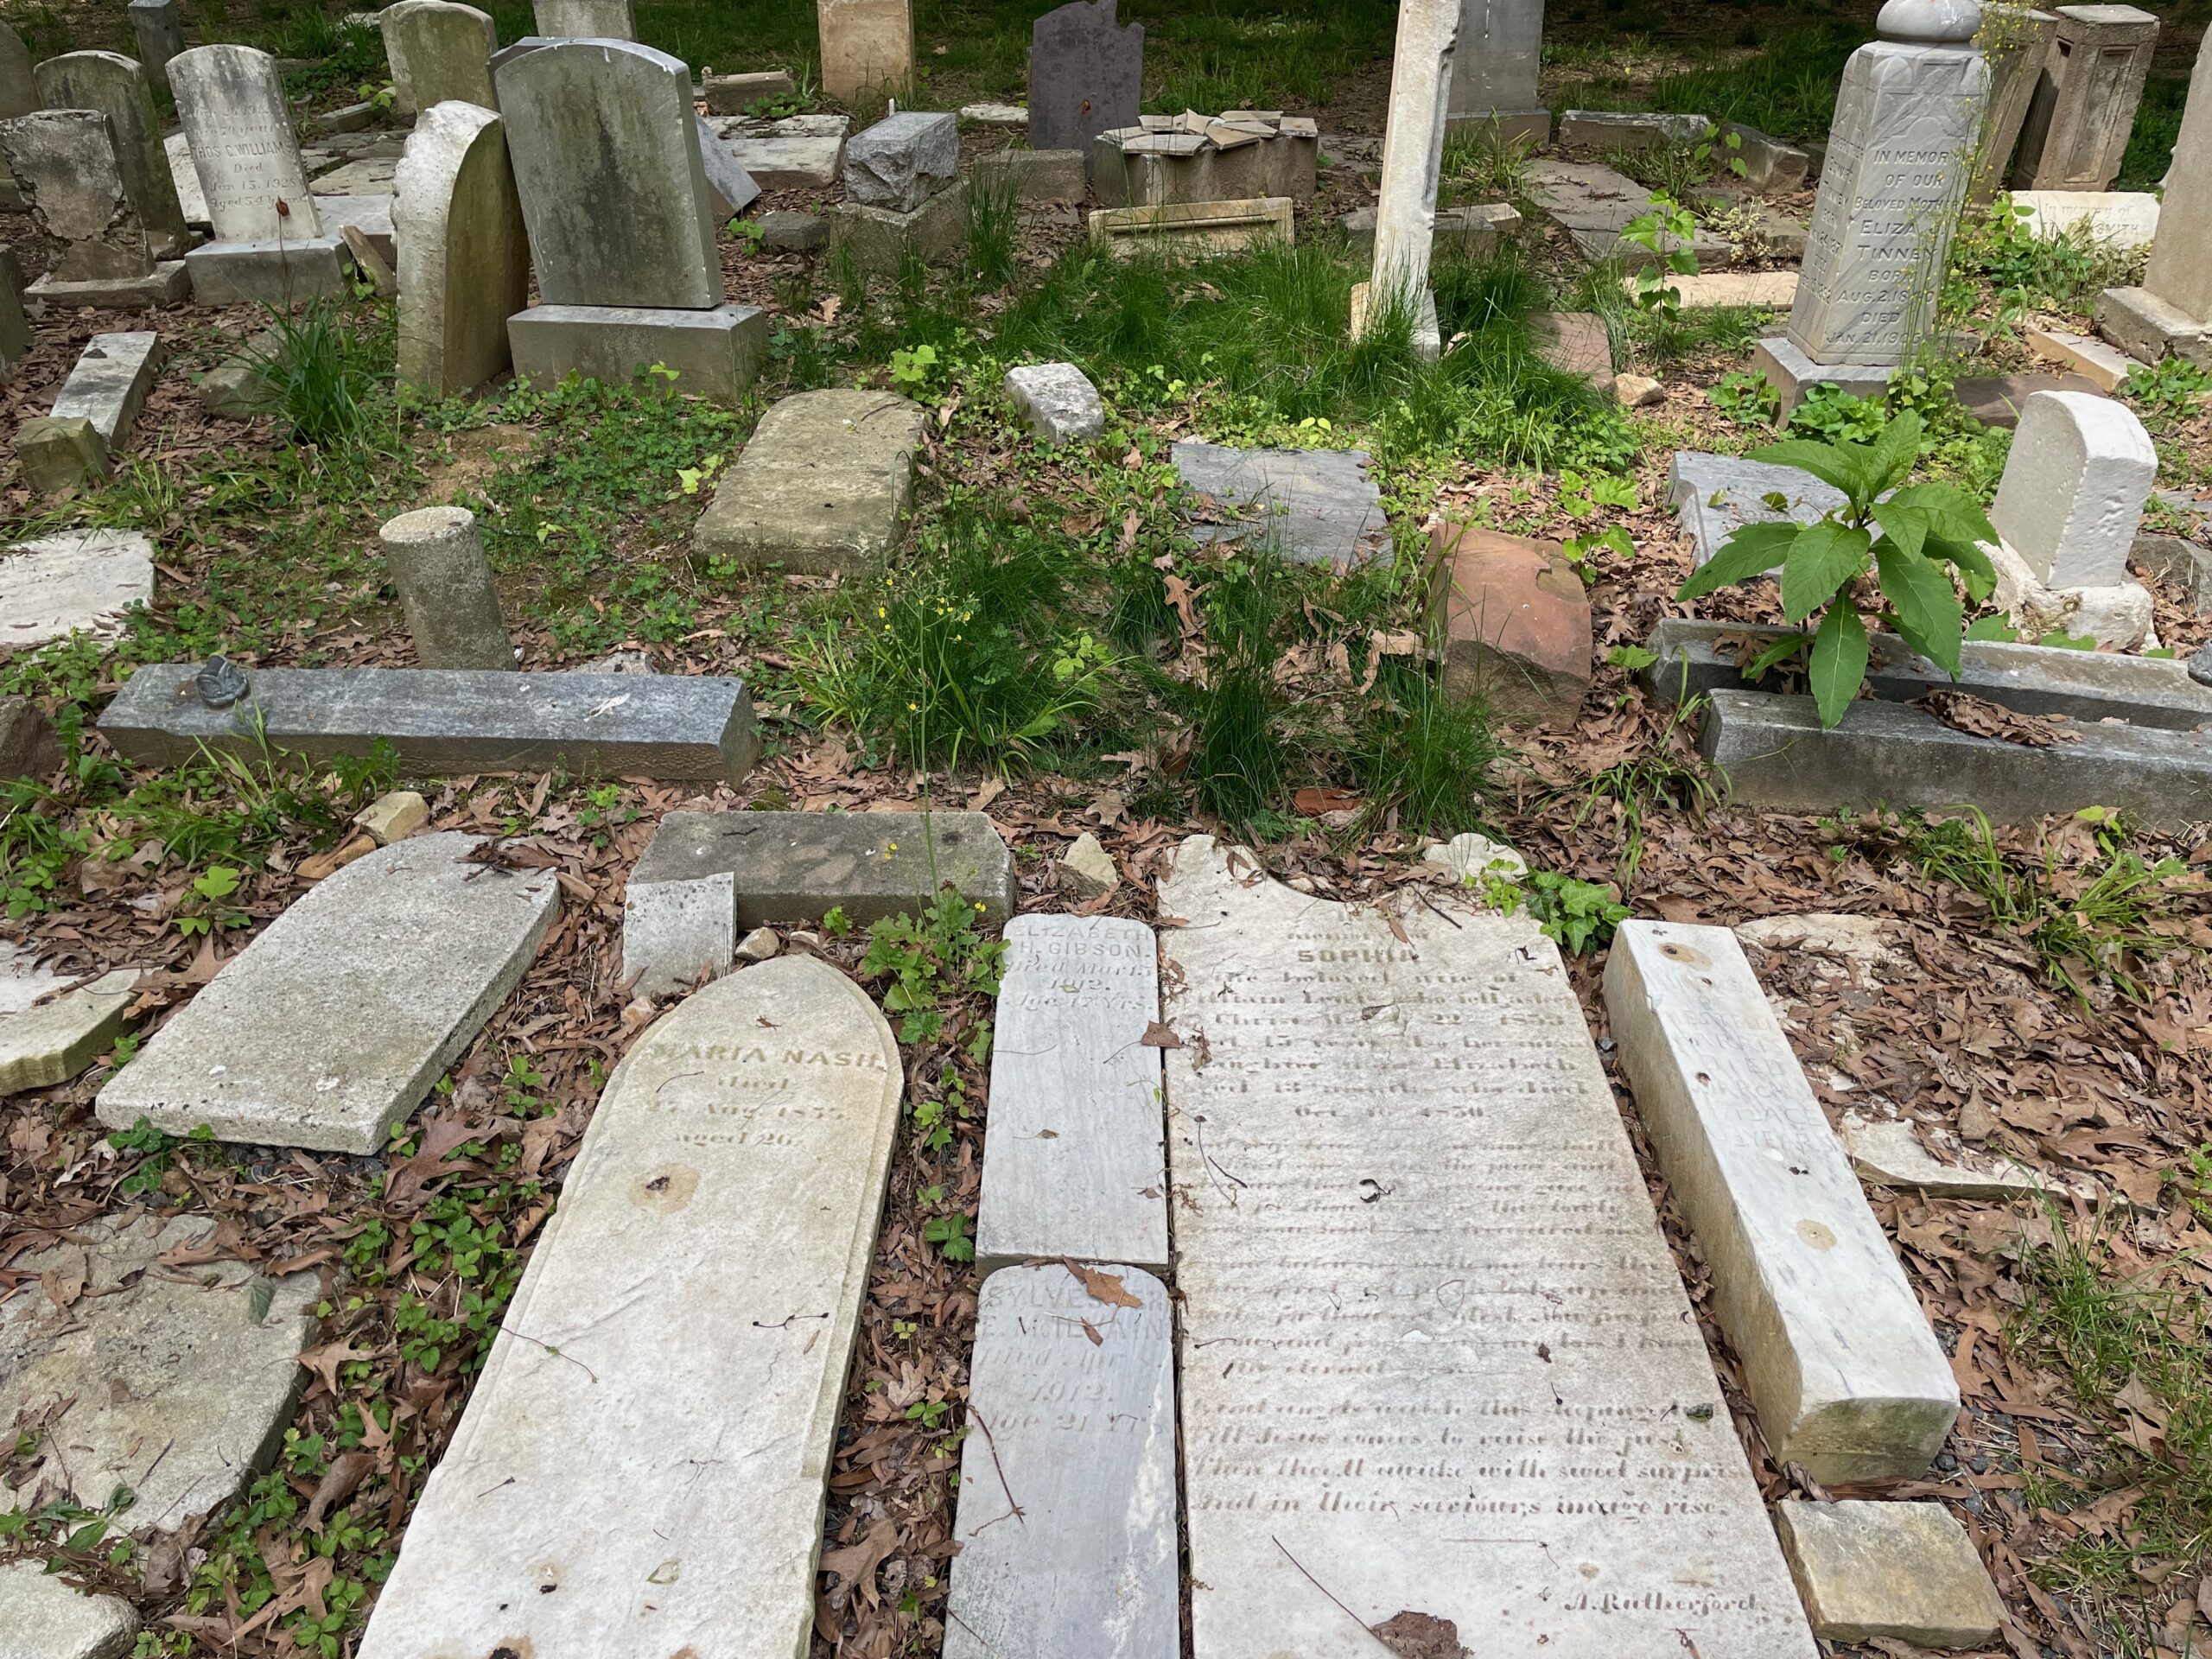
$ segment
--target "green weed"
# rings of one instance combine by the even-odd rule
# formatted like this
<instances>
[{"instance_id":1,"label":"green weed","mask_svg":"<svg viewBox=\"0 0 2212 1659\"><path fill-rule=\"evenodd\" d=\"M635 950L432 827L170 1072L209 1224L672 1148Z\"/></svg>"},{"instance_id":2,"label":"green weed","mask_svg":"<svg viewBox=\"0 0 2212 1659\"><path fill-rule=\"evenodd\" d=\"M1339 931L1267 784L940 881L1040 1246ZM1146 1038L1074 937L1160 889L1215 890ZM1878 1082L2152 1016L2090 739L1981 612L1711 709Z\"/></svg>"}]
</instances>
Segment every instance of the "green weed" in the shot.
<instances>
[{"instance_id":1,"label":"green weed","mask_svg":"<svg viewBox=\"0 0 2212 1659\"><path fill-rule=\"evenodd\" d=\"M861 973L886 982L880 1000L887 1013L899 1017L899 1040L909 1045L933 1043L944 1030L945 1003L972 995L992 995L998 990L1006 947L1003 942L983 939L976 925L982 909L947 884L924 899L919 912L880 919L871 925ZM909 845L898 853L912 861L919 897L937 878L929 823L925 815Z\"/></svg>"},{"instance_id":2,"label":"green weed","mask_svg":"<svg viewBox=\"0 0 2212 1659\"><path fill-rule=\"evenodd\" d=\"M1365 818L1370 826L1395 812L1396 828L1415 836L1448 836L1478 821L1489 793L1491 767L1506 748L1492 728L1489 709L1482 698L1452 696L1425 663L1386 659L1377 677L1378 700L1360 721L1351 742L1355 775L1366 802Z\"/></svg>"}]
</instances>

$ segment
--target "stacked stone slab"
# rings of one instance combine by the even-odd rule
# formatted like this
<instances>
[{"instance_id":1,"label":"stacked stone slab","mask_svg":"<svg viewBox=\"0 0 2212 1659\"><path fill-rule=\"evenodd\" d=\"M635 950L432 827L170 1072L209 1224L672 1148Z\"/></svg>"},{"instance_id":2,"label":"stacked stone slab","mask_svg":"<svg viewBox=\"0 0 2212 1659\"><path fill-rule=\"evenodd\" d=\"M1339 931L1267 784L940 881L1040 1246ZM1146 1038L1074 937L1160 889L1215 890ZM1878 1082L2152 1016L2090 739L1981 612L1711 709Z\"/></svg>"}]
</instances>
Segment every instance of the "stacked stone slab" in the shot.
<instances>
[{"instance_id":1,"label":"stacked stone slab","mask_svg":"<svg viewBox=\"0 0 2212 1659\"><path fill-rule=\"evenodd\" d=\"M913 35L911 0L817 0L823 88L830 98L848 105L898 94L914 82Z\"/></svg>"},{"instance_id":2,"label":"stacked stone slab","mask_svg":"<svg viewBox=\"0 0 2212 1659\"><path fill-rule=\"evenodd\" d=\"M1410 321L1414 354L1431 362L1440 353L1440 336L1428 273L1462 0L1406 0L1401 7L1378 200L1373 261L1369 282L1356 286L1351 296L1351 333L1357 338L1379 320L1393 316Z\"/></svg>"},{"instance_id":3,"label":"stacked stone slab","mask_svg":"<svg viewBox=\"0 0 2212 1659\"><path fill-rule=\"evenodd\" d=\"M2011 181L2016 189L2101 191L2108 188L2120 169L2155 49L2159 22L2150 13L2122 3L2059 6L2054 43L2045 58L2022 129Z\"/></svg>"},{"instance_id":4,"label":"stacked stone slab","mask_svg":"<svg viewBox=\"0 0 2212 1659\"><path fill-rule=\"evenodd\" d=\"M2207 330L2212 328L2212 40L2197 56L2181 128L2176 143L2148 266L2142 286L2106 289L2096 305L2096 327L2102 335L2143 361L2155 364L2171 353L2202 365L2212 360Z\"/></svg>"},{"instance_id":5,"label":"stacked stone slab","mask_svg":"<svg viewBox=\"0 0 2212 1659\"><path fill-rule=\"evenodd\" d=\"M1453 60L1448 118L1453 130L1472 129L1535 148L1548 142L1552 117L1537 92L1543 28L1544 0L1462 0L1458 48Z\"/></svg>"},{"instance_id":6,"label":"stacked stone slab","mask_svg":"<svg viewBox=\"0 0 2212 1659\"><path fill-rule=\"evenodd\" d=\"M702 127L692 106L690 71L680 60L648 47L607 40L556 40L504 60L494 77L542 303L511 315L507 331L518 373L555 380L571 372L619 385L657 364L677 372L677 391L733 403L750 382L766 344L767 322L759 309L725 300Z\"/></svg>"},{"instance_id":7,"label":"stacked stone slab","mask_svg":"<svg viewBox=\"0 0 2212 1659\"><path fill-rule=\"evenodd\" d=\"M159 306L182 298L186 276L181 262L160 260L128 187L111 122L98 109L46 109L0 123L0 155L38 226L59 249L51 270L31 286L30 296L72 305Z\"/></svg>"},{"instance_id":8,"label":"stacked stone slab","mask_svg":"<svg viewBox=\"0 0 2212 1659\"><path fill-rule=\"evenodd\" d=\"M1039 17L1033 26L1028 63L1027 143L1035 150L1076 150L1090 157L1094 140L1103 131L1137 124L1141 105L1144 34L1141 24L1119 24L1116 0L1072 0Z\"/></svg>"},{"instance_id":9,"label":"stacked stone slab","mask_svg":"<svg viewBox=\"0 0 2212 1659\"><path fill-rule=\"evenodd\" d=\"M1878 393L1924 336L1932 320L1987 97L1988 69L1971 41L1974 9L1892 5L1885 9L1880 26L1899 31L1855 51L1845 70L1796 301L1786 334L1763 341L1753 360L1778 395L1783 419L1813 384L1831 384L1861 396Z\"/></svg>"},{"instance_id":10,"label":"stacked stone slab","mask_svg":"<svg viewBox=\"0 0 2212 1659\"><path fill-rule=\"evenodd\" d=\"M442 102L455 99L497 110L489 60L499 49L496 25L486 12L448 0L400 0L380 13L379 24L394 76L394 107L404 114L426 111Z\"/></svg>"},{"instance_id":11,"label":"stacked stone slab","mask_svg":"<svg viewBox=\"0 0 2212 1659\"><path fill-rule=\"evenodd\" d=\"M107 476L112 471L112 456L128 440L137 415L159 372L163 353L158 337L149 330L96 334L87 344L57 397L51 414L25 422L17 433L16 449L24 480L35 491L56 492Z\"/></svg>"},{"instance_id":12,"label":"stacked stone slab","mask_svg":"<svg viewBox=\"0 0 2212 1659\"><path fill-rule=\"evenodd\" d=\"M832 243L847 249L864 269L894 270L910 253L931 262L949 257L966 244L969 184L957 176L959 149L957 118L950 113L906 111L894 113L848 141L842 156L848 198L832 211Z\"/></svg>"},{"instance_id":13,"label":"stacked stone slab","mask_svg":"<svg viewBox=\"0 0 2212 1659\"><path fill-rule=\"evenodd\" d=\"M524 310L529 296L530 251L503 120L489 108L455 99L433 105L418 120L400 159L393 215L398 242L398 378L440 396L463 394L506 371L513 362L508 318Z\"/></svg>"},{"instance_id":14,"label":"stacked stone slab","mask_svg":"<svg viewBox=\"0 0 2212 1659\"><path fill-rule=\"evenodd\" d=\"M51 110L98 110L108 118L126 194L145 231L151 251L156 260L181 259L190 242L185 218L167 162L150 77L138 63L115 53L81 50L40 63L35 73L42 105Z\"/></svg>"},{"instance_id":15,"label":"stacked stone slab","mask_svg":"<svg viewBox=\"0 0 2212 1659\"><path fill-rule=\"evenodd\" d=\"M1231 111L1215 118L1191 112L1177 118L1146 117L1136 125L1108 129L1096 135L1090 158L1091 177L1100 202L1137 207L1185 202L1245 200L1281 196L1307 202L1316 194L1319 128L1310 118L1286 117L1276 111Z\"/></svg>"},{"instance_id":16,"label":"stacked stone slab","mask_svg":"<svg viewBox=\"0 0 2212 1659\"><path fill-rule=\"evenodd\" d=\"M340 233L323 226L304 171L276 59L252 48L224 44L194 48L172 60L169 76L214 238L187 255L195 299L203 305L259 304L285 306L343 296L350 258Z\"/></svg>"},{"instance_id":17,"label":"stacked stone slab","mask_svg":"<svg viewBox=\"0 0 2212 1659\"><path fill-rule=\"evenodd\" d=\"M899 1118L903 1065L889 1027L866 994L836 968L812 957L784 957L747 969L689 998L638 1040L609 1081L450 1446L430 1477L360 1645L361 1659L424 1659L432 1653L790 1655L804 1652L813 1624L825 1488Z\"/></svg>"}]
</instances>

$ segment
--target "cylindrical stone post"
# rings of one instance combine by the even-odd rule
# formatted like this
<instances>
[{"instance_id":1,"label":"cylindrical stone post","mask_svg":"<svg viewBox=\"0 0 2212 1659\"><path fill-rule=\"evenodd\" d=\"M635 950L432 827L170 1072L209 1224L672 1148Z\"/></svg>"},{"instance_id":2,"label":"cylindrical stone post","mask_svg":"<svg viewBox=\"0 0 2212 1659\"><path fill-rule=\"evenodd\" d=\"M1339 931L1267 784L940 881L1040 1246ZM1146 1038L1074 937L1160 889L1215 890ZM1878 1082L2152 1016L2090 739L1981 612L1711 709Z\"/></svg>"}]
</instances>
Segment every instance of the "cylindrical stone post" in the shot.
<instances>
[{"instance_id":1,"label":"cylindrical stone post","mask_svg":"<svg viewBox=\"0 0 2212 1659\"><path fill-rule=\"evenodd\" d=\"M413 511L387 522L379 531L379 543L400 593L405 617L422 668L511 670L516 667L513 647L503 618L499 596L473 513L448 505Z\"/></svg>"}]
</instances>

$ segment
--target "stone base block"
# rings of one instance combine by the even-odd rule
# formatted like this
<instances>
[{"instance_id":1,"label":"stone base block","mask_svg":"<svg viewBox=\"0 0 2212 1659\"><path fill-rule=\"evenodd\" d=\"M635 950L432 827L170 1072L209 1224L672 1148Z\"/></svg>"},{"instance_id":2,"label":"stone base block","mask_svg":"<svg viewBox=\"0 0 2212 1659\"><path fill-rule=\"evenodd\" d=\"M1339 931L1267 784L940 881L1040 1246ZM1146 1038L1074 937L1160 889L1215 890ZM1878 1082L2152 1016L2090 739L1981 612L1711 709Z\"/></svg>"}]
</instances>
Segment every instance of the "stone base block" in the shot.
<instances>
[{"instance_id":1,"label":"stone base block","mask_svg":"<svg viewBox=\"0 0 2212 1659\"><path fill-rule=\"evenodd\" d=\"M2212 360L2212 340L2208 340L2208 324L2191 318L2177 308L2142 288L2117 288L2103 290L2094 308L2094 325L2099 334L2140 360L2154 365L2171 353L2202 365Z\"/></svg>"},{"instance_id":2,"label":"stone base block","mask_svg":"<svg viewBox=\"0 0 2212 1659\"><path fill-rule=\"evenodd\" d=\"M65 307L91 307L113 308L157 308L183 303L191 293L191 281L184 260L158 262L152 275L143 277L119 277L58 283L49 275L37 279L26 289L24 296Z\"/></svg>"},{"instance_id":3,"label":"stone base block","mask_svg":"<svg viewBox=\"0 0 2212 1659\"><path fill-rule=\"evenodd\" d=\"M47 416L27 420L19 429L16 443L17 461L24 481L35 493L51 495L109 475L111 465L107 442L89 418Z\"/></svg>"},{"instance_id":4,"label":"stone base block","mask_svg":"<svg viewBox=\"0 0 2212 1659\"><path fill-rule=\"evenodd\" d=\"M1422 363L1435 363L1441 355L1441 336L1433 290L1424 286L1421 295L1419 311L1413 320L1410 342L1413 356ZM1365 282L1356 284L1351 292L1350 306L1350 334L1356 339L1365 333L1370 284Z\"/></svg>"},{"instance_id":5,"label":"stone base block","mask_svg":"<svg viewBox=\"0 0 2212 1659\"><path fill-rule=\"evenodd\" d=\"M1009 181L1016 200L1024 203L1058 200L1082 203L1086 193L1085 158L1082 150L1009 149L976 158L970 173L976 182L1001 179Z\"/></svg>"},{"instance_id":6,"label":"stone base block","mask_svg":"<svg viewBox=\"0 0 2212 1659\"><path fill-rule=\"evenodd\" d=\"M1829 385L1858 397L1882 397L1897 371L1896 365L1835 365L1816 362L1783 335L1762 340L1753 353L1752 370L1764 375L1778 397L1777 423L1783 423L1813 385Z\"/></svg>"},{"instance_id":7,"label":"stone base block","mask_svg":"<svg viewBox=\"0 0 2212 1659\"><path fill-rule=\"evenodd\" d=\"M1548 108L1538 107L1530 109L1455 112L1447 116L1447 138L1478 134L1536 149L1549 143L1552 132L1552 117Z\"/></svg>"},{"instance_id":8,"label":"stone base block","mask_svg":"<svg viewBox=\"0 0 2212 1659\"><path fill-rule=\"evenodd\" d=\"M944 263L968 245L969 181L961 180L911 212L899 212L851 201L839 203L831 212L832 249L847 249L862 270L882 272L895 271L910 251L928 263Z\"/></svg>"},{"instance_id":9,"label":"stone base block","mask_svg":"<svg viewBox=\"0 0 2212 1659\"><path fill-rule=\"evenodd\" d=\"M758 308L732 302L708 310L543 304L510 316L507 330L518 376L558 380L572 371L584 378L619 385L657 364L677 372L676 390L721 403L734 403L751 383L765 353L769 330L766 316Z\"/></svg>"},{"instance_id":10,"label":"stone base block","mask_svg":"<svg viewBox=\"0 0 2212 1659\"><path fill-rule=\"evenodd\" d=\"M339 232L333 231L315 238L291 243L210 243L187 253L184 263L190 276L194 302L201 306L261 305L286 308L319 298L344 298L352 260Z\"/></svg>"}]
</instances>

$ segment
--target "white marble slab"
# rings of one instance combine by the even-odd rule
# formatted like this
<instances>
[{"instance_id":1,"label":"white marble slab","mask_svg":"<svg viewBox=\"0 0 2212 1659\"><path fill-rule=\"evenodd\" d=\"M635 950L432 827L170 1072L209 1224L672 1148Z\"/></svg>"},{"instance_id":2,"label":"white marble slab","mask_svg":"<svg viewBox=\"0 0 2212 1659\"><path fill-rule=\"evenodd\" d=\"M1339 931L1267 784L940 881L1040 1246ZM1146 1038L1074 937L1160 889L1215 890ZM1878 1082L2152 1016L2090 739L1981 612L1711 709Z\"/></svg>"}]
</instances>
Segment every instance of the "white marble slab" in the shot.
<instances>
[{"instance_id":1,"label":"white marble slab","mask_svg":"<svg viewBox=\"0 0 2212 1659\"><path fill-rule=\"evenodd\" d=\"M1409 906L1396 919L1296 893L1200 836L1185 842L1160 890L1166 1016L1185 1044L1166 1053L1180 1343L1194 1659L1376 1659L1377 1624L1438 1637L1440 1620L1474 1653L1562 1659L1811 1659L1815 1649L1557 950L1525 917Z\"/></svg>"},{"instance_id":2,"label":"white marble slab","mask_svg":"<svg viewBox=\"0 0 2212 1659\"><path fill-rule=\"evenodd\" d=\"M717 981L650 1027L611 1078L451 1446L429 1478L359 1649L359 1659L442 1659L492 1654L791 1659L808 1650L827 1470L899 1118L903 1071L889 1028L864 991L819 958L787 957Z\"/></svg>"}]
</instances>

